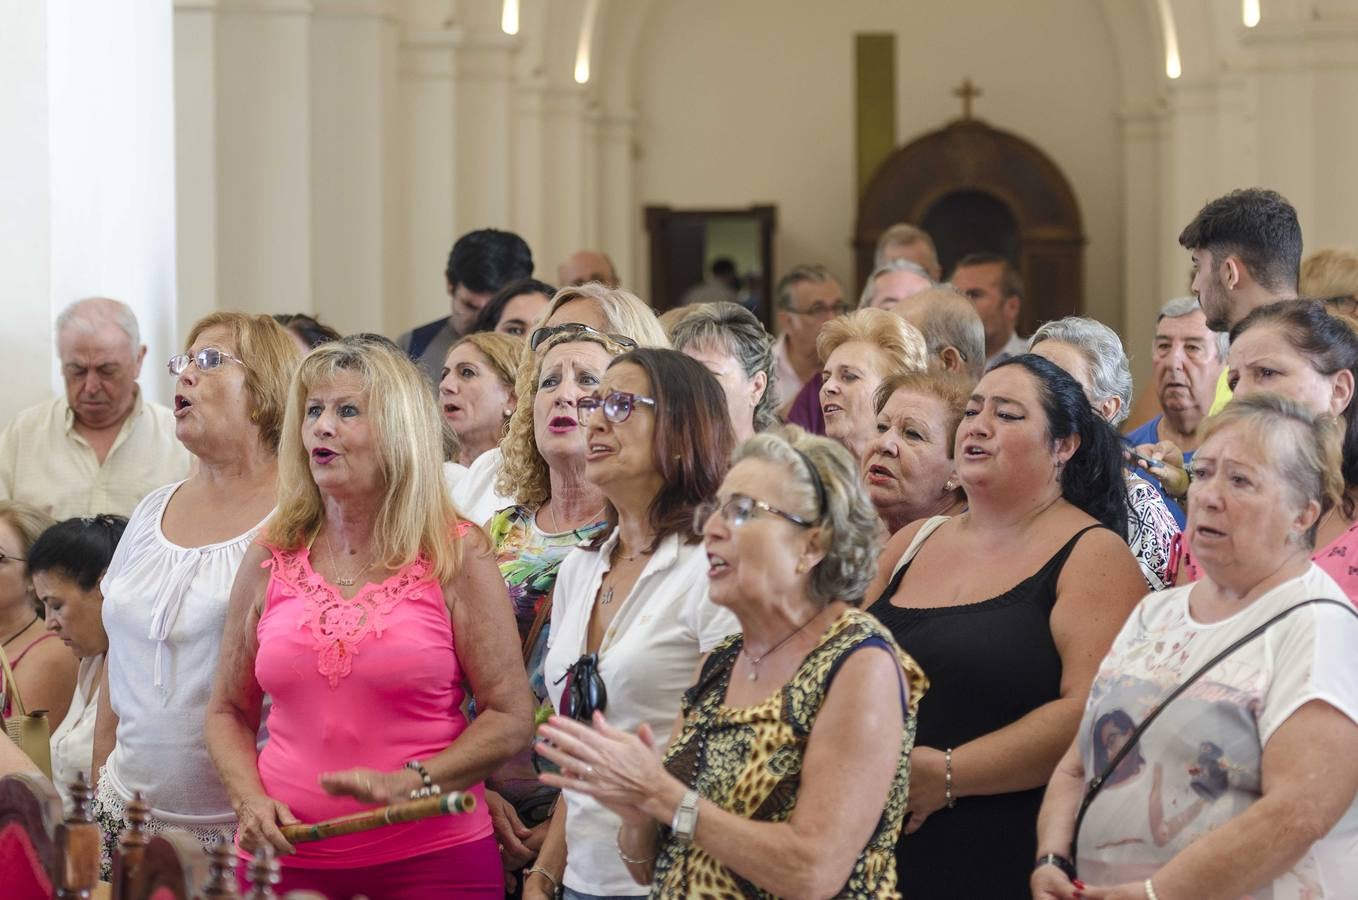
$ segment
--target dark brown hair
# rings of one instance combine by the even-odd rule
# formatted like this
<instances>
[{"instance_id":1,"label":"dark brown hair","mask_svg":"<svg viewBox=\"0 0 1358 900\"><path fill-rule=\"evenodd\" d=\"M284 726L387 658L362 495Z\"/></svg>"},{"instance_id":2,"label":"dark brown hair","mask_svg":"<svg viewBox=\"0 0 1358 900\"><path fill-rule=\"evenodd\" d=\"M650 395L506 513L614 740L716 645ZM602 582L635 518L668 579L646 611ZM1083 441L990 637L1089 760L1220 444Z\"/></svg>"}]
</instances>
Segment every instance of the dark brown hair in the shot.
<instances>
[{"instance_id":1,"label":"dark brown hair","mask_svg":"<svg viewBox=\"0 0 1358 900\"><path fill-rule=\"evenodd\" d=\"M724 393L714 376L701 364L680 352L668 349L643 347L615 357L608 368L629 363L640 367L650 379L655 415L653 462L664 483L650 504L649 523L655 537L647 552L653 551L664 538L679 533L687 544L701 539L692 529L694 508L715 496L729 467L735 441ZM609 536L607 531L590 546L596 551ZM616 524L616 511L609 507L609 524Z\"/></svg>"}]
</instances>

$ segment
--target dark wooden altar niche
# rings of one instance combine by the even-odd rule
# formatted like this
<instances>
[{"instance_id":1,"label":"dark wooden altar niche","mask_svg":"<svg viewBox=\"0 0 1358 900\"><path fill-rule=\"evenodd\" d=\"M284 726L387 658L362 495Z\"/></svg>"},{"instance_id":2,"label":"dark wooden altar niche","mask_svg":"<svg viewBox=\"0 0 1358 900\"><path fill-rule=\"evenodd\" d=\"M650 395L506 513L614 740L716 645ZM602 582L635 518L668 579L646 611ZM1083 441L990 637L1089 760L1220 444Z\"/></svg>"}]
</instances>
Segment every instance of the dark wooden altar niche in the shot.
<instances>
[{"instance_id":1,"label":"dark wooden altar niche","mask_svg":"<svg viewBox=\"0 0 1358 900\"><path fill-rule=\"evenodd\" d=\"M859 286L871 272L875 245L883 230L900 221L933 228L945 277L960 256L976 251L994 251L1010 257L1023 275L1027 294L1018 325L1019 334L1029 335L1041 322L1077 313L1083 309L1083 233L1080 212L1068 180L1050 158L1031 143L972 118L963 118L913 141L894 152L878 168L862 194L853 241Z\"/></svg>"}]
</instances>

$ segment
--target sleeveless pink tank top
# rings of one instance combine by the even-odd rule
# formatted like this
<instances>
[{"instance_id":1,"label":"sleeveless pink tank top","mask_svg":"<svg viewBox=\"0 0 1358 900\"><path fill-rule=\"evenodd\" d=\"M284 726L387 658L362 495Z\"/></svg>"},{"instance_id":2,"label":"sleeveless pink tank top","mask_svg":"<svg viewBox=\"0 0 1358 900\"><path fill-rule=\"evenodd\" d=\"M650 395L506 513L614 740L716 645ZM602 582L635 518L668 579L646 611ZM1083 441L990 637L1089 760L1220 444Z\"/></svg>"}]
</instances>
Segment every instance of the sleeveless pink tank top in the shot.
<instances>
[{"instance_id":1,"label":"sleeveless pink tank top","mask_svg":"<svg viewBox=\"0 0 1358 900\"><path fill-rule=\"evenodd\" d=\"M307 823L357 812L367 807L353 798L329 796L319 784L319 774L360 767L394 771L411 759L427 760L446 748L465 730L463 677L442 589L429 575L430 565L424 557L379 584L369 584L348 601L312 569L307 549L285 551L270 547L272 558L263 565L272 570L257 633L256 679L273 700L268 720L269 739L259 754L258 769L266 792ZM285 865L311 868L360 867L397 861L492 835L482 784L470 789L479 802L472 813L386 826L375 830L297 845L297 855L286 858Z\"/></svg>"}]
</instances>

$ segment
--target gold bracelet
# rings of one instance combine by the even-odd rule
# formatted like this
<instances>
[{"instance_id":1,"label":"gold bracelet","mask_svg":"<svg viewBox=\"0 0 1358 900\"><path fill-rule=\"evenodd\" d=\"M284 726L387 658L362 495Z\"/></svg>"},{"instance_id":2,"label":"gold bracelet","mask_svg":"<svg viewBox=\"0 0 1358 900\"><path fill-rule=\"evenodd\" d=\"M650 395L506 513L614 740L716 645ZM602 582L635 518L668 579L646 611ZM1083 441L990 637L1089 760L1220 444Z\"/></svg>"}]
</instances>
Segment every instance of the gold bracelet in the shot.
<instances>
[{"instance_id":1,"label":"gold bracelet","mask_svg":"<svg viewBox=\"0 0 1358 900\"><path fill-rule=\"evenodd\" d=\"M636 865L644 865L652 862L657 858L654 855L646 858L634 858L627 855L623 849L621 843L621 838L622 832L620 828L617 836L616 843L617 852L619 857L625 864Z\"/></svg>"},{"instance_id":2,"label":"gold bracelet","mask_svg":"<svg viewBox=\"0 0 1358 900\"><path fill-rule=\"evenodd\" d=\"M1159 900L1158 896L1155 890L1151 879L1147 878L1144 882L1143 885L1147 900Z\"/></svg>"},{"instance_id":3,"label":"gold bracelet","mask_svg":"<svg viewBox=\"0 0 1358 900\"><path fill-rule=\"evenodd\" d=\"M558 878L546 869L538 865L534 865L525 871L523 878L524 884L526 885L528 878L535 874L542 874L553 886L553 896L560 896L562 892L562 886Z\"/></svg>"}]
</instances>

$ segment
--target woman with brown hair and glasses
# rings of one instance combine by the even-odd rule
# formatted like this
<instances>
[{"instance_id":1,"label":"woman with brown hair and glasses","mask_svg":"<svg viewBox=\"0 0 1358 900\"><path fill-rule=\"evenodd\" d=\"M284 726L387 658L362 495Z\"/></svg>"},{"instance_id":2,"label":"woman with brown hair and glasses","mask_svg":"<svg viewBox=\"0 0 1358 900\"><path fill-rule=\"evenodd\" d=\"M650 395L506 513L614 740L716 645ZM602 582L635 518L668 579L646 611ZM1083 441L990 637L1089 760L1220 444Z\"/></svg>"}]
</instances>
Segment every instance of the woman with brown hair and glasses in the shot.
<instances>
[{"instance_id":1,"label":"woman with brown hair and glasses","mask_svg":"<svg viewBox=\"0 0 1358 900\"><path fill-rule=\"evenodd\" d=\"M724 394L713 376L699 363L676 351L644 348L614 358L594 394L575 403L586 431L585 478L604 494L611 526L605 537L572 552L562 564L557 580L544 674L556 710L585 716L602 700L613 723L632 732L644 724L664 740L701 656L739 626L731 614L708 601L707 557L692 528L694 509L715 495L727 467L733 440ZM617 855L615 841L620 819L592 798L573 794L557 805L548 837L525 881L524 898L551 897L557 885L564 885L566 897L645 895ZM572 695L586 694L593 704L563 703Z\"/></svg>"},{"instance_id":2,"label":"woman with brown hair and glasses","mask_svg":"<svg viewBox=\"0 0 1358 900\"><path fill-rule=\"evenodd\" d=\"M601 716L590 727L555 716L543 729L538 751L561 766L561 774L543 776L568 792L595 797L619 815L618 851L637 882L652 884L652 896L899 898L894 852L906 807L915 711L927 681L917 665L898 648L882 624L855 606L873 575L880 546L878 520L848 452L838 443L791 428L755 436L741 445L719 494L694 516L710 560L710 600L733 613L743 628L715 648L683 699L680 720L662 761L650 731L622 732Z\"/></svg>"}]
</instances>

